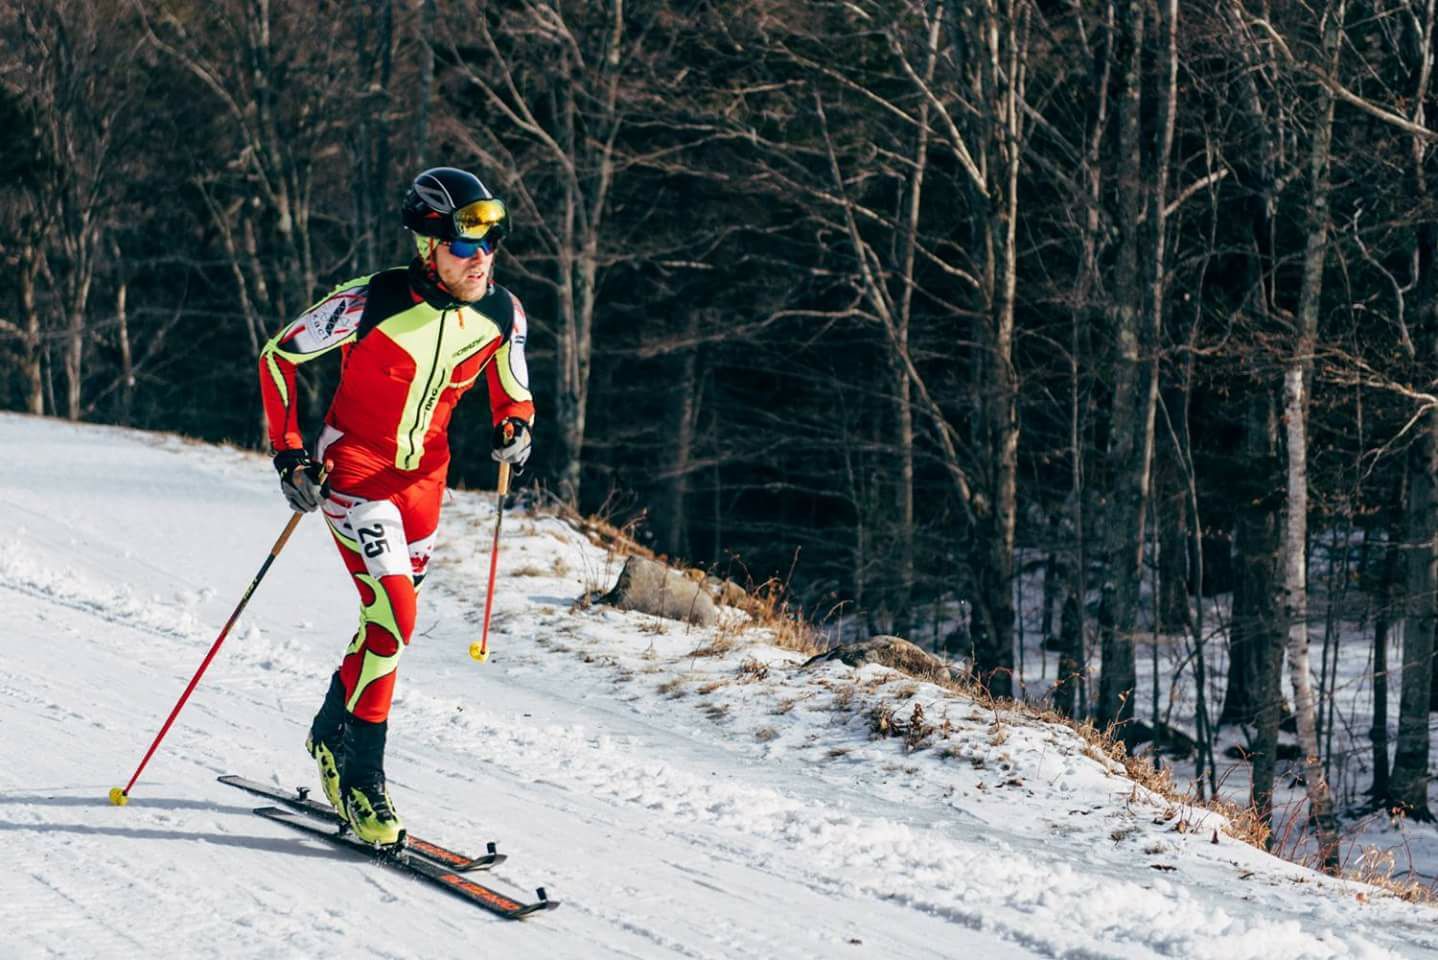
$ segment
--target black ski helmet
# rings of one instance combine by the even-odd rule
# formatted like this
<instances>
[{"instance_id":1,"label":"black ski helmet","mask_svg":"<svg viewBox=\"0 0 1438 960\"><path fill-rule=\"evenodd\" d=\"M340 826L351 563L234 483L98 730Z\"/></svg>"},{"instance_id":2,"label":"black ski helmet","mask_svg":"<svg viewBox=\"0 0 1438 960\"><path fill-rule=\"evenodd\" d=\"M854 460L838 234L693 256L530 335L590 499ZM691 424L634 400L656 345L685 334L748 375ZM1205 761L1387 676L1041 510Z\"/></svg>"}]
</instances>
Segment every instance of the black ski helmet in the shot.
<instances>
[{"instance_id":1,"label":"black ski helmet","mask_svg":"<svg viewBox=\"0 0 1438 960\"><path fill-rule=\"evenodd\" d=\"M403 225L414 233L422 256L426 254L428 246L420 238L432 238L440 242L461 239L477 240L488 236L497 241L508 234L507 207L473 174L451 167L437 167L423 171L414 178L404 199L402 210Z\"/></svg>"}]
</instances>

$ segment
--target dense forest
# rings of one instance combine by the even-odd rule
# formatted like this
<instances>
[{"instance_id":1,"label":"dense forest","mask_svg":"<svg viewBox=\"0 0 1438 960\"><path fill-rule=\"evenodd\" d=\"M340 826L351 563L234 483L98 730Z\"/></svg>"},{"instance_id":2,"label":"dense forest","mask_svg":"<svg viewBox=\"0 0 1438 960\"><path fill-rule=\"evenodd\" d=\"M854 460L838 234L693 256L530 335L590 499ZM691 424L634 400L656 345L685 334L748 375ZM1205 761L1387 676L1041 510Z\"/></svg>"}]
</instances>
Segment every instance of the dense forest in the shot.
<instances>
[{"instance_id":1,"label":"dense forest","mask_svg":"<svg viewBox=\"0 0 1438 960\"><path fill-rule=\"evenodd\" d=\"M497 269L530 314L537 453L521 484L632 528L654 550L751 581L780 577L794 607L966 656L995 695L1015 695L1016 578L1042 568L1044 639L1062 660L1048 694L1061 711L1122 724L1135 715L1135 632L1157 628L1197 640L1198 691L1204 690L1202 596L1232 593L1225 698L1197 709L1200 741L1219 723L1253 726L1254 803L1267 809L1281 713L1292 710L1319 832L1331 836L1308 644L1327 612L1309 604L1314 539L1338 530L1357 550L1350 575L1369 604L1375 657L1401 640L1401 660L1374 662L1373 802L1427 818L1438 499L1438 223L1434 200L1434 1L975 0L484 2L480 0L0 0L0 253L0 406L263 446L255 360L266 338L335 284L408 259L397 206L415 172L439 163L471 169L508 202L514 224ZM493 484L482 400L456 419L454 482ZM335 373L305 370L311 436Z\"/></svg>"}]
</instances>

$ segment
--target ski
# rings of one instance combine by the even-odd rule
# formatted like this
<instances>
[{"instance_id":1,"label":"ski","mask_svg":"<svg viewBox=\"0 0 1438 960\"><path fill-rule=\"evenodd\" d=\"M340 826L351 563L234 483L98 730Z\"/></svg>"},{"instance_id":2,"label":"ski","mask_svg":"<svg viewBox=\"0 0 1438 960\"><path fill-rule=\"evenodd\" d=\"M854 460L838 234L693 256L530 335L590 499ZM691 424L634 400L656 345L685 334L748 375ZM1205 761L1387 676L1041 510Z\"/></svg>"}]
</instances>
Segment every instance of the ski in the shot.
<instances>
[{"instance_id":1,"label":"ski","mask_svg":"<svg viewBox=\"0 0 1438 960\"><path fill-rule=\"evenodd\" d=\"M295 792L288 792L280 788L233 775L225 775L218 778L220 782L284 804L291 808L314 816L343 831L348 826L328 803L310 797L307 789L301 788ZM462 873L488 869L505 861L508 856L498 853L494 842L487 843L487 854L477 857L470 857L423 839L409 835L405 842L408 851L431 860L455 872Z\"/></svg>"},{"instance_id":2,"label":"ski","mask_svg":"<svg viewBox=\"0 0 1438 960\"><path fill-rule=\"evenodd\" d=\"M275 807L262 807L254 810L256 814L291 827L340 847L361 853L448 891L490 912L509 919L520 919L533 913L557 908L560 902L549 899L543 886L537 889L537 901L530 903L523 903L470 879L423 856L414 855L407 847L386 848L373 846L348 833L340 833L312 818L292 810Z\"/></svg>"}]
</instances>

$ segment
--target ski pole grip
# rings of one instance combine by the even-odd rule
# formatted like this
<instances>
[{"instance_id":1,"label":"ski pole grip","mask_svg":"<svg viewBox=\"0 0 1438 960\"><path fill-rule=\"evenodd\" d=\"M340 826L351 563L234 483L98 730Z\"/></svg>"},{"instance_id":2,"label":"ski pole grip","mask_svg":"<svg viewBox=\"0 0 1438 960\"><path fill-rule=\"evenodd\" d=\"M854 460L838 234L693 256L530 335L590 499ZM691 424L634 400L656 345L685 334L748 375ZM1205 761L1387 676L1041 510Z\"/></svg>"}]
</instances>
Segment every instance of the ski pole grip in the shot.
<instances>
[{"instance_id":1,"label":"ski pole grip","mask_svg":"<svg viewBox=\"0 0 1438 960\"><path fill-rule=\"evenodd\" d=\"M284 547L300 520L305 514L301 511L295 510L286 526L271 549L270 558L272 561ZM317 478L319 484L322 489L333 466L332 461L326 460L322 466Z\"/></svg>"}]
</instances>

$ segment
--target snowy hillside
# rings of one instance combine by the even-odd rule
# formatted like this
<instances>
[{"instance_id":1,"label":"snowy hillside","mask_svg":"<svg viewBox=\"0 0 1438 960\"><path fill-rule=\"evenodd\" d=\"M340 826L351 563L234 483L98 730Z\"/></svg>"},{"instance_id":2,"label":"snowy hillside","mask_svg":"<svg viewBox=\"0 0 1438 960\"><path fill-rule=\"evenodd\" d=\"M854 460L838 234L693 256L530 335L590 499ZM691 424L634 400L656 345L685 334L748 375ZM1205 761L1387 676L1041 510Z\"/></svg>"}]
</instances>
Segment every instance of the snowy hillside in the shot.
<instances>
[{"instance_id":1,"label":"snowy hillside","mask_svg":"<svg viewBox=\"0 0 1438 960\"><path fill-rule=\"evenodd\" d=\"M0 414L0 592L6 614L0 671L0 817L7 867L0 871L0 957L188 957L823 958L1290 958L1438 956L1438 913L1274 859L1228 837L1217 822L1137 789L1067 730L1010 717L877 667L799 670L803 657L744 638L722 655L695 655L714 634L575 600L614 579L618 564L555 518L518 513L506 519L490 663L471 662L493 518L488 497L458 493L449 504L391 721L390 788L412 830L476 853L490 839L511 857L485 881L525 898L541 883L563 906L520 923L501 920L394 871L251 815L256 800L214 780L227 772L288 786L314 781L303 735L356 618L355 593L318 518L305 519L123 809L108 804L105 791L125 782L287 518L265 458L154 435ZM913 752L901 738L873 739L870 714L882 702L906 720L918 703L935 731Z\"/></svg>"}]
</instances>

